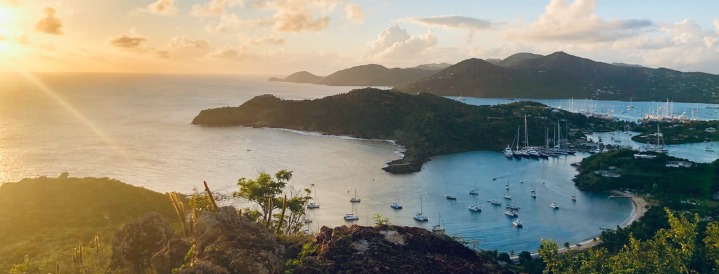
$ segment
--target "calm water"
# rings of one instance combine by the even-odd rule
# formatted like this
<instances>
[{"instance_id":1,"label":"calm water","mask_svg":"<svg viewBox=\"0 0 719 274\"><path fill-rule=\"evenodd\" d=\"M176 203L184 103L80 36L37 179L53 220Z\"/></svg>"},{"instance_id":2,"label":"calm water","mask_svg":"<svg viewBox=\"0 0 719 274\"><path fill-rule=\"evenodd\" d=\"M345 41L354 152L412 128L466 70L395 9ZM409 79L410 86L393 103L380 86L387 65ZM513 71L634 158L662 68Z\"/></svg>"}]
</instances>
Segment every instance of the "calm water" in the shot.
<instances>
[{"instance_id":1,"label":"calm water","mask_svg":"<svg viewBox=\"0 0 719 274\"><path fill-rule=\"evenodd\" d=\"M265 77L75 74L47 75L32 78L6 73L0 80L0 182L9 182L35 176L56 176L65 171L76 177L108 177L161 192L178 191L187 193L206 180L216 192L228 195L237 188L236 183L239 177L255 177L259 171L274 172L282 168L294 171L293 183L299 188L315 184L321 209L310 211L310 217L315 221L308 227L314 231L321 225L335 226L346 224L341 217L352 210L349 200L356 190L363 201L354 208L360 216L359 224L372 224L371 216L378 212L388 217L393 224L418 226L428 228L438 223L440 216L449 234L480 241L480 248L504 251L535 250L541 238L574 243L596 236L602 227L613 227L623 222L631 212L630 201L609 199L606 194L579 193L570 181L576 172L569 164L587 155L570 156L546 160L508 160L499 152L485 151L461 153L436 157L426 164L422 172L406 175L391 175L379 169L384 163L399 157L398 147L386 142L322 136L276 129L230 128L206 128L189 125L192 119L201 109L238 105L256 95L270 93L286 99L317 98L348 91L348 87L330 87L267 82ZM507 182L526 228L515 229L500 207L493 207L485 201L492 198L501 201ZM475 186L481 190L477 200L483 211L473 214L466 208L475 198L467 193ZM424 212L431 220L427 223L417 223L411 218L420 208L420 198ZM392 210L388 205L397 199L404 205L404 210ZM534 185L538 196L536 200L530 197L529 191ZM554 200L562 207L555 211L548 206ZM458 196L456 201L445 200L446 193ZM576 193L579 201L571 202L570 196Z\"/></svg>"}]
</instances>

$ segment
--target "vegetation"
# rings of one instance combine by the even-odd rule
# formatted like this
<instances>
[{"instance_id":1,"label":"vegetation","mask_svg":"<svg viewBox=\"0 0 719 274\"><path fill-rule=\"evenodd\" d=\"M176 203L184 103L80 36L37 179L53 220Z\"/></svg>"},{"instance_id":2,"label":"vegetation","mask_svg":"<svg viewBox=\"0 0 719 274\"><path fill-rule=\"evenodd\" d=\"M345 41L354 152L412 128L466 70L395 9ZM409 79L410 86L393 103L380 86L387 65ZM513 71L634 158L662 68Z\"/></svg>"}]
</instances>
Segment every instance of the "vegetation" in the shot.
<instances>
[{"instance_id":1,"label":"vegetation","mask_svg":"<svg viewBox=\"0 0 719 274\"><path fill-rule=\"evenodd\" d=\"M682 197L709 198L716 189L715 175L717 171L717 162L710 164L693 163L691 167L675 168L666 166L666 162L681 160L664 154L656 154L656 158L650 159L634 159L635 151L623 149L599 154L583 159L579 168L579 173L574 180L580 189L594 191L604 191L627 188L672 199ZM600 170L607 170L621 175L620 178L605 177L594 172Z\"/></svg>"},{"instance_id":2,"label":"vegetation","mask_svg":"<svg viewBox=\"0 0 719 274\"><path fill-rule=\"evenodd\" d=\"M265 172L260 172L259 176L255 179L242 178L238 180L239 191L232 195L236 197L241 197L256 203L260 206L259 216L261 216L260 222L275 229L278 234L293 234L299 232L304 224L306 205L311 199L311 192L308 188L300 192L290 185L288 188L288 183L292 176L292 171L280 170L273 177ZM256 215L250 210L244 210L250 215ZM275 209L281 209L279 213L273 213ZM288 193L281 197L279 196L283 193Z\"/></svg>"},{"instance_id":3,"label":"vegetation","mask_svg":"<svg viewBox=\"0 0 719 274\"><path fill-rule=\"evenodd\" d=\"M704 142L719 141L719 132L708 132L704 129L711 128L719 129L719 120L715 120L711 121L689 121L681 123L661 123L653 122L640 124L631 129L634 131L640 132L640 134L632 137L632 141L655 144L657 141L656 135L658 126L663 136L663 140L664 144L678 144Z\"/></svg>"},{"instance_id":4,"label":"vegetation","mask_svg":"<svg viewBox=\"0 0 719 274\"><path fill-rule=\"evenodd\" d=\"M317 76L305 71L294 73L283 79L275 78L270 78L270 81L281 81L299 83L309 83L332 86L396 86L405 85L425 77L435 74L437 70L421 68L387 68L381 65L372 64L362 65L338 71L325 77Z\"/></svg>"},{"instance_id":5,"label":"vegetation","mask_svg":"<svg viewBox=\"0 0 719 274\"><path fill-rule=\"evenodd\" d=\"M513 142L519 127L524 125L524 119L526 114L530 135L530 144L545 145L544 135L547 129L552 130L559 120L563 128L569 128L579 131L574 137L581 137L581 130L586 129L597 131L621 128L620 124L554 109L538 103L524 102L491 106L476 106L425 93L414 95L398 92L367 88L315 100L293 101L280 99L271 95L258 96L237 107L228 107L204 110L193 119L193 124L208 126L233 126L274 127L319 132L332 135L342 135L370 139L394 140L406 148L403 159L390 162L385 170L395 173L419 172L422 164L432 156L449 153L483 149L500 150Z\"/></svg>"},{"instance_id":6,"label":"vegetation","mask_svg":"<svg viewBox=\"0 0 719 274\"><path fill-rule=\"evenodd\" d=\"M175 212L165 195L138 187L132 186L107 178L74 178L65 173L57 178L42 177L31 179L25 179L16 183L6 183L0 186L0 272L8 271L16 273L48 273L53 272L74 273L86 269L91 272L104 270L109 262L112 234L121 224L135 219L150 211L157 211L168 220L175 220Z\"/></svg>"},{"instance_id":7,"label":"vegetation","mask_svg":"<svg viewBox=\"0 0 719 274\"><path fill-rule=\"evenodd\" d=\"M545 273L705 273L717 271L717 243L719 239L718 226L716 222L711 222L703 230L698 215L689 215L677 213L664 209L669 223L669 228L660 228L652 239L640 240L629 234L629 243L615 254L611 254L606 248L602 247L584 252L559 254L556 243L549 241L542 241L539 252L546 266Z\"/></svg>"}]
</instances>

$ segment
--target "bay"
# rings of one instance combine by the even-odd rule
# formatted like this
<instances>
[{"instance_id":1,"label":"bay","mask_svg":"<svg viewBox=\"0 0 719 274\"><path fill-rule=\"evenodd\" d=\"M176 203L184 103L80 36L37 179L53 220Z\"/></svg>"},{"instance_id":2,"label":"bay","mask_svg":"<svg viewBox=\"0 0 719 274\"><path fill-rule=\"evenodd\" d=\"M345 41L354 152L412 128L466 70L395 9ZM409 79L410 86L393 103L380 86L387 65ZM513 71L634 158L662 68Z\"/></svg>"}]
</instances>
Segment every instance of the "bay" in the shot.
<instances>
[{"instance_id":1,"label":"bay","mask_svg":"<svg viewBox=\"0 0 719 274\"><path fill-rule=\"evenodd\" d=\"M633 208L628 200L608 199L606 194L578 192L571 181L576 172L569 164L581 160L586 154L542 160L512 160L495 151L475 151L434 157L419 173L400 175L388 174L380 169L386 162L400 157L399 148L390 142L326 136L284 130L235 127L209 128L190 125L192 119L201 109L239 105L257 95L270 93L285 99L311 99L350 91L352 87L334 87L268 82L265 77L218 75L43 74L32 76L5 73L0 83L0 182L10 182L37 176L56 176L65 171L76 177L108 177L161 192L175 191L189 193L206 180L215 192L229 197L237 189L236 182L241 177L254 177L261 171L274 172L282 168L294 171L293 183L297 189L315 185L320 209L309 211L313 222L306 227L313 231L323 225L334 226L348 224L341 217L352 210L349 200L356 190L362 200L355 209L361 217L357 224L371 225L375 212L387 217L394 224L430 228L441 220L448 234L479 242L478 248L505 251L536 250L541 238L573 243L589 239L600 233L600 227L613 227L625 221ZM509 184L525 227L516 230L500 208L485 203L490 199L502 200L505 184ZM467 192L476 186L481 191L476 200L482 209L482 213L473 213L466 209L476 199ZM422 200L422 211L431 219L426 223L417 223L412 219ZM403 210L393 210L388 205L397 200L405 206ZM538 198L532 199L528 191L536 187ZM561 208L553 211L549 206L550 202L557 202ZM227 200L238 206L247 206L245 201ZM456 201L445 200L447 193L458 197ZM575 203L570 198L574 193L579 198ZM466 100L496 100L470 98Z\"/></svg>"}]
</instances>

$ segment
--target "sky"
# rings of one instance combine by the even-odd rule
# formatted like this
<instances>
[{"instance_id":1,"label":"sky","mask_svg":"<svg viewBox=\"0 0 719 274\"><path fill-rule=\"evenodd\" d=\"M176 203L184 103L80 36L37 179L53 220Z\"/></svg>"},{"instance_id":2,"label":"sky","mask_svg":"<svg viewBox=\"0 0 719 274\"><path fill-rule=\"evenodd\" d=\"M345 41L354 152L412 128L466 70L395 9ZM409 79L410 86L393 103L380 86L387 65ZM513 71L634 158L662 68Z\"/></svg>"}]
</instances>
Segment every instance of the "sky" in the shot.
<instances>
[{"instance_id":1,"label":"sky","mask_svg":"<svg viewBox=\"0 0 719 274\"><path fill-rule=\"evenodd\" d=\"M303 70L319 75L327 75L337 70L370 63L393 67L409 67L432 63L455 63L470 58L501 59L519 52L530 52L544 55L559 51L607 63L614 62L719 74L719 0L651 0L470 0L466 1L386 0L343 1L345 0L135 0L109 1L85 0L0 0L0 71L233 74L284 75Z\"/></svg>"}]
</instances>

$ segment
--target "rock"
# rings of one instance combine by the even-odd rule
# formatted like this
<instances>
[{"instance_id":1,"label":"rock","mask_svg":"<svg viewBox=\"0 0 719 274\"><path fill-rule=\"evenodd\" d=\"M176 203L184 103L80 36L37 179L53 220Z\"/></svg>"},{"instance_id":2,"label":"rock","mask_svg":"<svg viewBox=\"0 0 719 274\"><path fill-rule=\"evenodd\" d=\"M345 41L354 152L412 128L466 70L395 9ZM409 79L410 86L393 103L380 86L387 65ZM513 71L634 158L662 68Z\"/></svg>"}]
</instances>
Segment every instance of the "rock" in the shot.
<instances>
[{"instance_id":1,"label":"rock","mask_svg":"<svg viewBox=\"0 0 719 274\"><path fill-rule=\"evenodd\" d=\"M177 236L167 221L165 221L159 213L151 212L142 217L138 221L126 225L114 234L112 245L112 254L111 258L110 269L117 272L132 273L143 273L151 268L151 259L153 255L165 247L169 241Z\"/></svg>"},{"instance_id":2,"label":"rock","mask_svg":"<svg viewBox=\"0 0 719 274\"><path fill-rule=\"evenodd\" d=\"M160 274L170 274L174 268L178 268L183 265L185 256L193 245L184 239L171 239L162 250L153 255L151 262L154 270Z\"/></svg>"},{"instance_id":3,"label":"rock","mask_svg":"<svg viewBox=\"0 0 719 274\"><path fill-rule=\"evenodd\" d=\"M183 269L181 273L254 273L258 274L271 273L281 273L284 269L284 247L278 243L272 231L256 223L241 219L234 207L222 207L216 212L203 212L195 228L196 249L189 268Z\"/></svg>"},{"instance_id":4,"label":"rock","mask_svg":"<svg viewBox=\"0 0 719 274\"><path fill-rule=\"evenodd\" d=\"M295 269L295 273L502 273L499 267L491 260L480 256L474 251L448 237L434 234L427 230L420 228L393 226L371 227L363 227L354 225L350 227L344 226L332 229L325 227L321 228L316 240L317 251L313 254L304 258Z\"/></svg>"}]
</instances>

